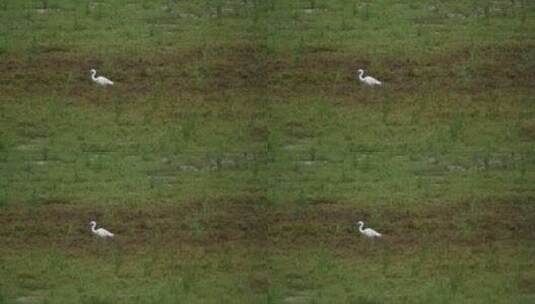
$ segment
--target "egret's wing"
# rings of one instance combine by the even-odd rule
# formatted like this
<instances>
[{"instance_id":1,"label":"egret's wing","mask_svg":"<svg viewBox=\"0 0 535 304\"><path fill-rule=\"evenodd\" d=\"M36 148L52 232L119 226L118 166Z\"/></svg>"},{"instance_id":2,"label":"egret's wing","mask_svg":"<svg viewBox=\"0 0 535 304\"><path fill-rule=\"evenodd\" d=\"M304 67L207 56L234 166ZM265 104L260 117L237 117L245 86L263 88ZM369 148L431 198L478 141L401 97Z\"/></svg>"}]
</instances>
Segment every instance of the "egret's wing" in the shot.
<instances>
[{"instance_id":1,"label":"egret's wing","mask_svg":"<svg viewBox=\"0 0 535 304\"><path fill-rule=\"evenodd\" d=\"M105 237L113 237L114 235L114 234L106 230L106 229L101 228L97 230L99 231L98 232L100 236Z\"/></svg>"},{"instance_id":2,"label":"egret's wing","mask_svg":"<svg viewBox=\"0 0 535 304\"><path fill-rule=\"evenodd\" d=\"M372 77L370 77L371 82L375 83L376 84L381 84L381 82L376 79Z\"/></svg>"},{"instance_id":3,"label":"egret's wing","mask_svg":"<svg viewBox=\"0 0 535 304\"><path fill-rule=\"evenodd\" d=\"M382 236L376 231L370 228L366 228L364 232L365 232L367 236L372 237L378 237Z\"/></svg>"},{"instance_id":4,"label":"egret's wing","mask_svg":"<svg viewBox=\"0 0 535 304\"><path fill-rule=\"evenodd\" d=\"M101 84L106 84L113 85L113 82L107 78L102 76L99 76L98 78L99 82L103 83Z\"/></svg>"}]
</instances>

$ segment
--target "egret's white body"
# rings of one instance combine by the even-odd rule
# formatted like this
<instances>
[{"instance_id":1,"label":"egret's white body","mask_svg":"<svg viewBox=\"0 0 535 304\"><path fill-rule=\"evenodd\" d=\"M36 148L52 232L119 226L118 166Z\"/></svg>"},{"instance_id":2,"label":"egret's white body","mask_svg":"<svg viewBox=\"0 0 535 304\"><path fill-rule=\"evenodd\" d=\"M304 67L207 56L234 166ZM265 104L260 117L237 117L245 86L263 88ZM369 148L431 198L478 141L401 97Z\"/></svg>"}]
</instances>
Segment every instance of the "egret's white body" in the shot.
<instances>
[{"instance_id":1,"label":"egret's white body","mask_svg":"<svg viewBox=\"0 0 535 304\"><path fill-rule=\"evenodd\" d=\"M382 236L383 235L374 230L370 228L367 228L363 229L364 224L362 221L358 221L355 225L359 226L359 232L365 236L369 238L381 238Z\"/></svg>"},{"instance_id":2,"label":"egret's white body","mask_svg":"<svg viewBox=\"0 0 535 304\"><path fill-rule=\"evenodd\" d=\"M96 83L101 86L105 86L112 85L115 84L110 80L105 77L101 76L95 77L96 73L96 71L95 69L91 69L90 71L91 75L91 79Z\"/></svg>"},{"instance_id":3,"label":"egret's white body","mask_svg":"<svg viewBox=\"0 0 535 304\"><path fill-rule=\"evenodd\" d=\"M378 86L382 85L382 82L370 76L363 77L364 72L362 69L358 69L359 76L358 74L358 76L360 81L365 84L372 87L378 85Z\"/></svg>"},{"instance_id":4,"label":"egret's white body","mask_svg":"<svg viewBox=\"0 0 535 304\"><path fill-rule=\"evenodd\" d=\"M114 236L114 234L103 228L95 229L96 225L96 221L92 221L88 224L91 226L91 231L97 236L101 238L113 238Z\"/></svg>"}]
</instances>

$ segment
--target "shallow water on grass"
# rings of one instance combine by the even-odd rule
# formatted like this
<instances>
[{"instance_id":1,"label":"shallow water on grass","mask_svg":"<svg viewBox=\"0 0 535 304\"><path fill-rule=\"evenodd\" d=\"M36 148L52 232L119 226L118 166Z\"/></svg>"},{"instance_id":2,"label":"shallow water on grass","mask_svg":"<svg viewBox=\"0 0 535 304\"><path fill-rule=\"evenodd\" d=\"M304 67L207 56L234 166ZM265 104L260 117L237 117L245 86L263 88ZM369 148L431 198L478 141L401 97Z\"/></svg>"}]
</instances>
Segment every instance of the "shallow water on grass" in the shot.
<instances>
[{"instance_id":1,"label":"shallow water on grass","mask_svg":"<svg viewBox=\"0 0 535 304\"><path fill-rule=\"evenodd\" d=\"M304 291L299 291L294 293L293 295L285 297L282 301L283 303L294 304L298 304L313 303L314 297L313 293L312 291L302 290Z\"/></svg>"},{"instance_id":2,"label":"shallow water on grass","mask_svg":"<svg viewBox=\"0 0 535 304\"><path fill-rule=\"evenodd\" d=\"M45 296L43 295L30 295L26 296L22 296L15 299L15 303L22 304L34 304L43 303L45 298Z\"/></svg>"},{"instance_id":3,"label":"shallow water on grass","mask_svg":"<svg viewBox=\"0 0 535 304\"><path fill-rule=\"evenodd\" d=\"M15 149L21 151L36 151L45 146L45 140L33 140L29 143L23 144L17 146Z\"/></svg>"}]
</instances>

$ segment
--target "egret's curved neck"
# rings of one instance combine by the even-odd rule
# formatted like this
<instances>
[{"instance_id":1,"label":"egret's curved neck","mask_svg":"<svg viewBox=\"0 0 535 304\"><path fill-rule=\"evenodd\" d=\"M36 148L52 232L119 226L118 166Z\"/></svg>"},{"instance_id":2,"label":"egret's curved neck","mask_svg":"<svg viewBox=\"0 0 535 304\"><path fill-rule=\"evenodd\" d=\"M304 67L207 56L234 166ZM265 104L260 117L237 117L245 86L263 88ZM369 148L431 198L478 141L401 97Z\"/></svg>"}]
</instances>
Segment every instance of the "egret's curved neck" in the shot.
<instances>
[{"instance_id":1,"label":"egret's curved neck","mask_svg":"<svg viewBox=\"0 0 535 304\"><path fill-rule=\"evenodd\" d=\"M96 71L92 71L91 74L92 79L95 80L96 80L95 74L96 76Z\"/></svg>"},{"instance_id":2,"label":"egret's curved neck","mask_svg":"<svg viewBox=\"0 0 535 304\"><path fill-rule=\"evenodd\" d=\"M362 222L358 224L359 226L359 231L363 232L363 223Z\"/></svg>"},{"instance_id":3,"label":"egret's curved neck","mask_svg":"<svg viewBox=\"0 0 535 304\"><path fill-rule=\"evenodd\" d=\"M360 80L364 80L363 76L364 72L365 71L361 70L359 72L359 78Z\"/></svg>"},{"instance_id":4,"label":"egret's curved neck","mask_svg":"<svg viewBox=\"0 0 535 304\"><path fill-rule=\"evenodd\" d=\"M94 232L96 232L96 228L95 230L96 225L91 225L91 230Z\"/></svg>"}]
</instances>

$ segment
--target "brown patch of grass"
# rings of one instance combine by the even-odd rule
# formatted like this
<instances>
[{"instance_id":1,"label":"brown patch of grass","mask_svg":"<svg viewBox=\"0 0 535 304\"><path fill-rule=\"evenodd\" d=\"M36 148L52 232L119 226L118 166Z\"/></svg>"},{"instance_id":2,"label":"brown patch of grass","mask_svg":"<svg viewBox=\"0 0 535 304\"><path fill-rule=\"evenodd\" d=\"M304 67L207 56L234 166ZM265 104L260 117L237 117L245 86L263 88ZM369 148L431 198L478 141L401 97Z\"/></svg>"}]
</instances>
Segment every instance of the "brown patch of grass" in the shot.
<instances>
[{"instance_id":1,"label":"brown patch of grass","mask_svg":"<svg viewBox=\"0 0 535 304\"><path fill-rule=\"evenodd\" d=\"M518 279L518 286L520 291L527 294L531 294L535 292L535 274L531 273L523 273Z\"/></svg>"},{"instance_id":2,"label":"brown patch of grass","mask_svg":"<svg viewBox=\"0 0 535 304\"><path fill-rule=\"evenodd\" d=\"M0 77L0 82L3 86L3 93L7 95L19 95L28 92L38 95L45 92L53 91L91 101L97 93L99 98L124 97L137 97L158 91L173 92L184 92L210 94L216 90L222 90L257 85L262 74L257 72L258 62L255 58L255 50L249 47L237 47L232 49L222 50L181 50L174 53L156 54L149 56L116 56L105 61L97 58L51 53L45 53L31 58L15 56L0 58L0 67L4 72ZM100 88L91 82L89 72L90 68L96 68L98 73L110 78L116 85L112 88ZM203 85L199 86L200 81Z\"/></svg>"},{"instance_id":3,"label":"brown patch of grass","mask_svg":"<svg viewBox=\"0 0 535 304\"><path fill-rule=\"evenodd\" d=\"M350 54L335 52L321 52L309 51L304 54L302 60L293 63L291 54L284 54L278 61L278 65L286 68L274 71L270 79L271 83L276 89L286 93L328 94L343 97L365 97L369 91L359 83L356 77L356 68L362 68L385 83L383 90L391 90L403 93L415 93L430 88L447 91L458 90L477 93L483 90L492 90L509 87L522 88L530 88L532 80L535 76L535 69L526 68L532 64L526 54L528 48L524 45L504 45L478 48L464 48L454 52L450 50L424 55L418 58L396 57L385 57L382 62L376 63L377 70L370 70L371 59Z\"/></svg>"},{"instance_id":4,"label":"brown patch of grass","mask_svg":"<svg viewBox=\"0 0 535 304\"><path fill-rule=\"evenodd\" d=\"M535 140L535 121L525 121L527 122L523 122L520 126L520 133L522 137L530 141L531 141Z\"/></svg>"},{"instance_id":5,"label":"brown patch of grass","mask_svg":"<svg viewBox=\"0 0 535 304\"><path fill-rule=\"evenodd\" d=\"M535 239L535 211L533 205L510 202L491 202L474 205L463 203L423 208L417 211L394 209L382 209L373 214L356 206L338 203L316 203L303 206L290 206L278 207L259 202L252 197L242 200L205 203L196 202L174 207L144 208L115 208L104 211L96 211L89 208L72 207L62 204L52 204L38 209L18 208L5 208L0 215L0 224L4 227L0 234L0 239L7 249L13 250L26 247L45 247L54 244L73 251L88 250L95 245L87 223L96 219L98 224L117 234L115 242L125 249L153 246L169 249L196 246L217 250L230 246L241 246L279 250L325 245L343 254L358 251L366 252L368 240L359 235L353 221L362 220L384 234L384 240L373 242L404 251L419 246L424 242L473 246L486 245L490 242L508 240L515 241Z\"/></svg>"},{"instance_id":6,"label":"brown patch of grass","mask_svg":"<svg viewBox=\"0 0 535 304\"><path fill-rule=\"evenodd\" d=\"M7 56L0 59L0 68L4 71L0 76L4 94L9 95L25 94L29 92L36 94L53 91L89 100L99 93L99 99L117 97L134 97L154 92L167 92L210 95L224 92L269 91L270 95L325 94L343 97L363 97L369 92L357 82L355 69L359 67L369 70L370 59L340 52L330 49L305 49L301 59L296 61L292 53L270 54L261 45L242 44L226 48L184 49L168 53L139 56L116 56L106 60L100 58L82 57L63 52L46 52L32 57L16 56ZM475 92L485 89L509 87L530 87L535 73L530 67L526 46L511 45L490 47L473 50L465 48L455 52L443 52L415 58L386 58L379 64L383 68L369 72L385 82L385 89L410 93L428 86L445 89L468 89ZM110 89L97 88L90 80L88 71L92 68L115 81L117 85ZM459 74L463 67L470 78L460 84Z\"/></svg>"}]
</instances>

